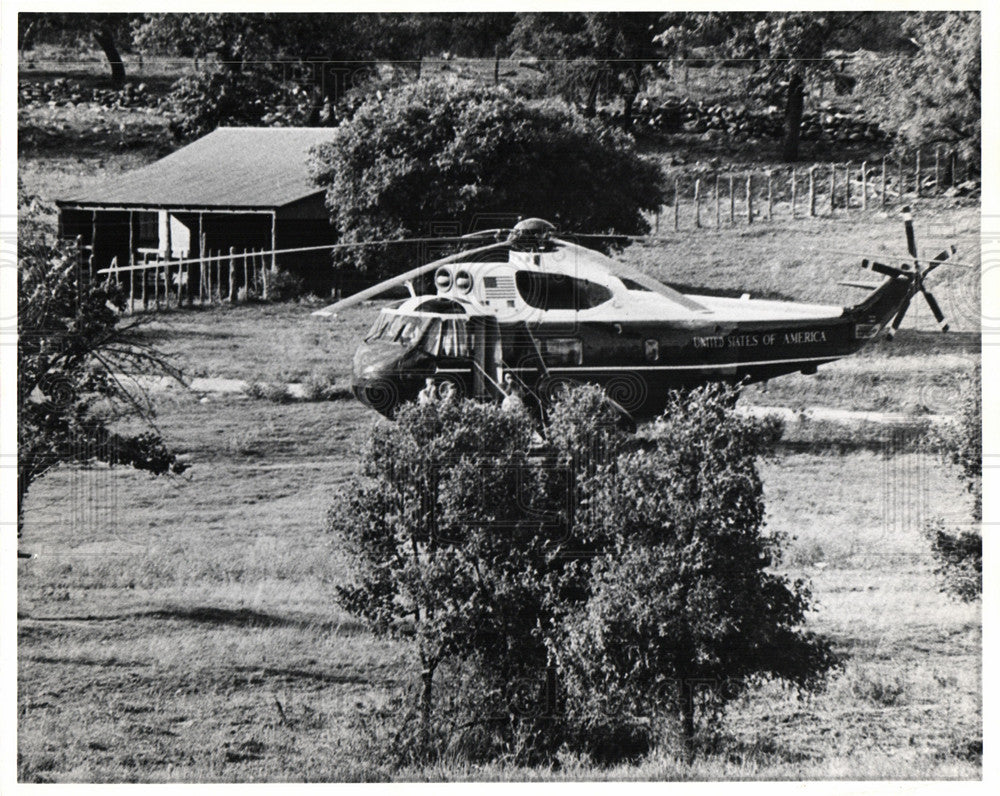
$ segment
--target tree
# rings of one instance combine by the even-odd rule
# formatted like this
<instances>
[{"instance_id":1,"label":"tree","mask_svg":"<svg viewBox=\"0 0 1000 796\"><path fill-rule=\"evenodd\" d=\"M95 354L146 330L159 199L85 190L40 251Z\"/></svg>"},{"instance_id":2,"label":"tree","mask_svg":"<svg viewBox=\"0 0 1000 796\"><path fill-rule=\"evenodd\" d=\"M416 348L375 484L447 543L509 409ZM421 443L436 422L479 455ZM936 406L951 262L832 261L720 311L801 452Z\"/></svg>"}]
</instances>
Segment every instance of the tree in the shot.
<instances>
[{"instance_id":1,"label":"tree","mask_svg":"<svg viewBox=\"0 0 1000 796\"><path fill-rule=\"evenodd\" d=\"M420 687L412 713L393 717L401 725L396 737L409 739L392 752L405 754L402 762L422 761L441 753L450 739L438 737L448 711L435 690L435 676L444 665L473 664L477 686L458 706L461 723L484 738L480 754L509 743L519 721L513 706L522 699L536 700L537 673L545 670L546 650L538 634L546 623L544 571L553 560L553 538L545 523L559 519L546 514L551 474L528 460L532 427L526 414L502 412L499 407L466 400L402 406L395 423L376 426L362 458L362 476L338 498L330 512L329 526L349 560L351 582L338 588L340 602L349 612L363 618L376 634L410 638L417 657ZM407 733L410 715L417 719L415 732ZM453 683L449 697L457 700Z\"/></svg>"},{"instance_id":2,"label":"tree","mask_svg":"<svg viewBox=\"0 0 1000 796\"><path fill-rule=\"evenodd\" d=\"M762 489L755 462L777 436L776 426L735 416L732 390L708 388L675 397L650 442L619 432L615 408L598 387L567 388L551 408L545 457L532 452L529 416L468 400L402 406L395 423L377 425L364 454L362 475L336 499L328 524L349 561L350 580L338 589L341 604L377 633L408 639L416 657L420 686L409 711L388 718L399 725L392 752L404 763L424 762L449 749L480 760L505 757L516 765L550 761L561 747L611 763L649 751L658 727L648 719L670 709L679 713L687 742L694 735L696 704L721 706L755 682L770 677L813 689L835 662L825 641L799 629L810 600L806 586L770 572L780 553L779 538L764 536ZM440 692L438 672L465 673L472 685Z\"/></svg>"},{"instance_id":3,"label":"tree","mask_svg":"<svg viewBox=\"0 0 1000 796\"><path fill-rule=\"evenodd\" d=\"M976 166L981 162L981 23L979 12L920 12L907 15L903 28L916 53L891 58L871 57L861 60L856 67L860 81L860 89L875 100L866 104L866 111L886 129L896 131L899 143L911 147L939 144L956 147L965 159Z\"/></svg>"},{"instance_id":4,"label":"tree","mask_svg":"<svg viewBox=\"0 0 1000 796\"><path fill-rule=\"evenodd\" d=\"M685 744L692 753L699 704L705 716L762 680L775 679L806 689L818 687L836 661L828 642L801 628L811 600L807 585L771 571L780 559L780 537L764 532L763 487L756 464L780 435L780 425L736 415L733 390L718 385L672 395L665 412L652 429L650 447L620 453L614 461L602 465L583 485L582 535L613 540L608 550L591 564L589 598L567 618L551 647L566 685L568 709L587 738L608 738L608 716L633 717L629 735L634 745L655 731L657 717L676 715ZM607 742L594 753L607 754Z\"/></svg>"},{"instance_id":5,"label":"tree","mask_svg":"<svg viewBox=\"0 0 1000 796\"><path fill-rule=\"evenodd\" d=\"M468 83L419 82L371 98L336 130L333 140L314 149L311 168L315 183L327 189L327 205L343 243L429 234L428 221L446 223L465 232L482 218L543 216L568 231L643 233L650 228L642 213L655 210L665 199L660 167L638 154L629 136L593 123L559 101L527 102L502 87L483 87ZM390 260L385 249L367 247L342 255L340 262L378 269L388 261L396 268L403 266L397 249Z\"/></svg>"},{"instance_id":6,"label":"tree","mask_svg":"<svg viewBox=\"0 0 1000 796\"><path fill-rule=\"evenodd\" d=\"M980 597L982 590L982 541L980 524L982 520L982 393L981 372L978 368L963 384L958 417L937 432L938 442L946 460L959 469L959 474L972 498L972 527L949 530L942 521L930 523L926 530L937 565L936 571L942 582L942 590L968 603Z\"/></svg>"},{"instance_id":7,"label":"tree","mask_svg":"<svg viewBox=\"0 0 1000 796\"><path fill-rule=\"evenodd\" d=\"M722 58L742 60L749 70L747 90L770 101L782 100L785 107L785 127L782 154L786 161L797 161L806 84L809 80L820 78L833 70L834 62L825 56L833 41L834 25L830 15L811 12L779 13L690 12L665 14L663 20L665 28L657 38L671 57L686 58L694 47L706 46Z\"/></svg>"},{"instance_id":8,"label":"tree","mask_svg":"<svg viewBox=\"0 0 1000 796\"><path fill-rule=\"evenodd\" d=\"M630 125L634 101L649 75L655 68L660 51L653 40L660 14L653 12L599 13L551 13L518 13L517 23L510 35L511 47L522 49L543 60L543 67L562 84L564 96L571 100L576 98L581 87L585 93L584 113L589 116L594 115L599 91L603 87L612 95L622 97L624 104L623 120L626 126Z\"/></svg>"},{"instance_id":9,"label":"tree","mask_svg":"<svg viewBox=\"0 0 1000 796\"><path fill-rule=\"evenodd\" d=\"M97 460L112 465L126 465L155 474L182 473L187 466L168 450L151 422L151 409L133 378L137 374L179 376L163 358L138 337L136 323L121 320L126 302L123 291L109 282L88 282L80 266L80 255L73 248L53 239L42 222L23 207L18 239L18 528L21 532L25 499L33 483L58 464ZM143 429L133 434L116 429L116 422L129 419L138 420Z\"/></svg>"},{"instance_id":10,"label":"tree","mask_svg":"<svg viewBox=\"0 0 1000 796\"><path fill-rule=\"evenodd\" d=\"M18 14L19 38L19 50L30 50L36 41L50 41L73 47L83 47L90 41L96 42L104 53L111 71L111 81L114 88L119 89L124 85L126 75L124 63L119 52L119 44L128 51L131 46L131 25L137 15L118 13L29 13Z\"/></svg>"}]
</instances>

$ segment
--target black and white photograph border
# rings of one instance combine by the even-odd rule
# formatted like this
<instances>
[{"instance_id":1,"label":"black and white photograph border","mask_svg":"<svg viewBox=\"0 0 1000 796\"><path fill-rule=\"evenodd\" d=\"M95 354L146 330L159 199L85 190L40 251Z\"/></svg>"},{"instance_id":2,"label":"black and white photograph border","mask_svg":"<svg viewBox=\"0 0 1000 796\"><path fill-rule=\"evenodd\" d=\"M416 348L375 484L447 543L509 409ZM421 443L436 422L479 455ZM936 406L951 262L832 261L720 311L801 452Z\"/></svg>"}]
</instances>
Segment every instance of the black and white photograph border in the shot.
<instances>
[{"instance_id":1,"label":"black and white photograph border","mask_svg":"<svg viewBox=\"0 0 1000 796\"><path fill-rule=\"evenodd\" d=\"M397 789L445 782L552 790L613 785L932 793L996 789L996 623L1000 592L981 564L995 558L1000 430L996 411L1000 302L999 119L998 57L981 43L1000 40L1000 12L983 3L674 3L477 3L379 3L361 10L329 2L99 5L11 1L0 16L0 484L0 789L309 784Z\"/></svg>"}]
</instances>

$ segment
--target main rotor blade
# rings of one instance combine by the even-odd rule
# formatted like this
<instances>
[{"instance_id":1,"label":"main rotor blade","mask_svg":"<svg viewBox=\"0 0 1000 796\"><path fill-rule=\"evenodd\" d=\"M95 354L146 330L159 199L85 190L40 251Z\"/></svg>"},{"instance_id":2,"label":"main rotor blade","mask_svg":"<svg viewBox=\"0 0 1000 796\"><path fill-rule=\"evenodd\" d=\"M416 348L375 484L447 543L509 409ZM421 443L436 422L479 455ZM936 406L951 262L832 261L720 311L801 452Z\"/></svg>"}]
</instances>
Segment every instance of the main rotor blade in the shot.
<instances>
[{"instance_id":1,"label":"main rotor blade","mask_svg":"<svg viewBox=\"0 0 1000 796\"><path fill-rule=\"evenodd\" d=\"M904 221L904 227L906 235L908 251L913 258L917 259L918 255L913 224L913 218L910 206L907 205L902 208L902 212Z\"/></svg>"},{"instance_id":2,"label":"main rotor blade","mask_svg":"<svg viewBox=\"0 0 1000 796\"><path fill-rule=\"evenodd\" d=\"M949 324L945 322L945 317L938 303L932 294L921 286L921 290L942 332L946 332L949 328Z\"/></svg>"},{"instance_id":3,"label":"main rotor blade","mask_svg":"<svg viewBox=\"0 0 1000 796\"><path fill-rule=\"evenodd\" d=\"M456 253L416 268L384 281L316 311L311 315L323 317L330 317L342 310L376 297L395 287L404 285L408 282L419 278L443 265L477 253L485 252L508 246L507 242L498 242L485 246Z\"/></svg>"},{"instance_id":4,"label":"main rotor blade","mask_svg":"<svg viewBox=\"0 0 1000 796\"><path fill-rule=\"evenodd\" d=\"M910 259L909 254L898 252L887 252L871 250L867 251L830 249L816 250L817 256L823 256L830 253L863 258L869 260L875 257L904 261ZM967 263L951 259L950 256L946 259L946 265L972 269L980 268L978 264ZM957 248L953 246L948 249L953 254L957 252ZM922 262L928 262L928 259L921 259Z\"/></svg>"}]
</instances>

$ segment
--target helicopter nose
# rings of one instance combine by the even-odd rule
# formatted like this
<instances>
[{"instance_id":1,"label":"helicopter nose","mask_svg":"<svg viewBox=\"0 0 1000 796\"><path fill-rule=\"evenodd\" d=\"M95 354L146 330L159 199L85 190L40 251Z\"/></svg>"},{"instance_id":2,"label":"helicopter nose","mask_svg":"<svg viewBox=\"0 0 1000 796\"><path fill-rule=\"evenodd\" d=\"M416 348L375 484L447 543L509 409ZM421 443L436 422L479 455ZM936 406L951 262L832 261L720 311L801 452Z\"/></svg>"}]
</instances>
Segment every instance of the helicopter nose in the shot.
<instances>
[{"instance_id":1,"label":"helicopter nose","mask_svg":"<svg viewBox=\"0 0 1000 796\"><path fill-rule=\"evenodd\" d=\"M398 369L400 354L397 346L387 347L364 344L356 351L353 362L352 390L358 400L381 413L390 416L401 400L399 388Z\"/></svg>"}]
</instances>

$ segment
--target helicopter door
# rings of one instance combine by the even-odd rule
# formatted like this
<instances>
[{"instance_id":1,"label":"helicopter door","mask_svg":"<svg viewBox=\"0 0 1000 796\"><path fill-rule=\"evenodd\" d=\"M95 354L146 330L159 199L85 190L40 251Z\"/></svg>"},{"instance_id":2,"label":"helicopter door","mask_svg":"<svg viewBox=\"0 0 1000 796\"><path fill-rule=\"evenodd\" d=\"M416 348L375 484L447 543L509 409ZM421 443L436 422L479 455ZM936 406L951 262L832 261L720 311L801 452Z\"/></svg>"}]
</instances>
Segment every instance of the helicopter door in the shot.
<instances>
[{"instance_id":1,"label":"helicopter door","mask_svg":"<svg viewBox=\"0 0 1000 796\"><path fill-rule=\"evenodd\" d=\"M500 397L498 374L502 359L501 341L499 325L494 317L478 317L469 319L468 325L470 342L472 346L473 378L473 386L474 394L477 399L495 399Z\"/></svg>"}]
</instances>

